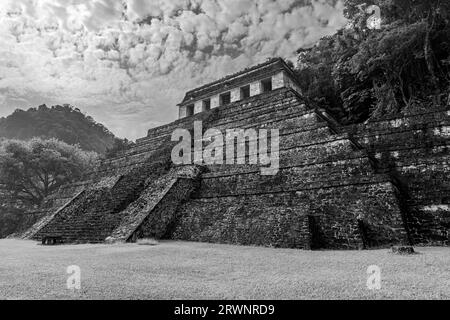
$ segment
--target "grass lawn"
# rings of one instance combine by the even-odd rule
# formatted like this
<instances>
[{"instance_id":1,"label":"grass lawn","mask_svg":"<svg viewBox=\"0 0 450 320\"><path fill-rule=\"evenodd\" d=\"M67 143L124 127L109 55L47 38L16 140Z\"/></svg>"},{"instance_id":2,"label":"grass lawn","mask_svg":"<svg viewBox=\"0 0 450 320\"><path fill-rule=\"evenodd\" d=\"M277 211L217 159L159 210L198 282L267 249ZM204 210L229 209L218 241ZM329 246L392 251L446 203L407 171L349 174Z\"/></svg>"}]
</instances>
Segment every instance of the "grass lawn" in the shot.
<instances>
[{"instance_id":1,"label":"grass lawn","mask_svg":"<svg viewBox=\"0 0 450 320\"><path fill-rule=\"evenodd\" d=\"M422 299L450 299L450 248L429 247L416 249L418 254L407 256L393 255L388 249L364 251L309 251L167 241L154 246L132 244L104 245L41 246L32 241L0 240L0 299ZM69 291L66 286L68 275L65 270L71 265L78 265L81 269L81 290L77 292ZM381 290L369 290L366 285L367 269L371 264L381 267Z\"/></svg>"}]
</instances>

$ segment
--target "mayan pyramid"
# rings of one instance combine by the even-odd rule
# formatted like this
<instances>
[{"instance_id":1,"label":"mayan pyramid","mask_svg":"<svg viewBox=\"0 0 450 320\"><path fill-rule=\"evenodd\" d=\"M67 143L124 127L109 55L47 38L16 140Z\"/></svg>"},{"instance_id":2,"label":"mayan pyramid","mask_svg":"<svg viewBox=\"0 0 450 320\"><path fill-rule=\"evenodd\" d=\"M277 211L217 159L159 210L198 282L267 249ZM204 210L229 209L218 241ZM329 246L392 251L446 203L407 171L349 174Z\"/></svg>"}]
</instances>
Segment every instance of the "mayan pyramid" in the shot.
<instances>
[{"instance_id":1,"label":"mayan pyramid","mask_svg":"<svg viewBox=\"0 0 450 320\"><path fill-rule=\"evenodd\" d=\"M40 218L22 237L39 240L58 236L66 243L90 243L135 241L140 238L152 238L310 249L329 248L367 248L409 243L448 244L450 219L449 151L450 131L448 106L425 112L349 126L341 126L327 112L309 104L303 97L290 67L281 59L274 59L188 92L179 106L179 119L166 125L148 130L147 136L137 141L136 146L113 159L104 160L97 171L89 174L86 180L65 186L47 200L37 213ZM279 169L276 175L262 175L258 164L207 164L175 165L171 159L171 153L177 142L170 140L175 129L185 129L193 133L195 122L202 122L203 133L212 128L223 132L232 128L279 130ZM247 159L250 151L245 147Z\"/></svg>"}]
</instances>

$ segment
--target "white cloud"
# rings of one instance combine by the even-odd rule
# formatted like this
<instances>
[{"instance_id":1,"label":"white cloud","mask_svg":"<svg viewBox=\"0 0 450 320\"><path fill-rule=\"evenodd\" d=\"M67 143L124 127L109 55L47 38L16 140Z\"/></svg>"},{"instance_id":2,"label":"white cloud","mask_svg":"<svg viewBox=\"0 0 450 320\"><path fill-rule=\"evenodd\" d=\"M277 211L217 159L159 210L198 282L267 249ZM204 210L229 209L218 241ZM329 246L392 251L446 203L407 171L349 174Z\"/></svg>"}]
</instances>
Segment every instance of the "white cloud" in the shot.
<instances>
[{"instance_id":1,"label":"white cloud","mask_svg":"<svg viewBox=\"0 0 450 320\"><path fill-rule=\"evenodd\" d=\"M323 0L313 0L312 4L304 5L302 0L151 0L128 0L126 8L118 0L31 0L2 0L0 4L0 106L0 115L4 115L21 102L28 102L22 107L28 107L38 103L68 103L77 105L121 136L136 138L144 135L148 127L174 120L177 113L176 106L186 90L260 62L271 56L295 58L295 50L302 46L310 46L322 36L333 33L337 29L345 25L342 2L332 5Z\"/></svg>"}]
</instances>

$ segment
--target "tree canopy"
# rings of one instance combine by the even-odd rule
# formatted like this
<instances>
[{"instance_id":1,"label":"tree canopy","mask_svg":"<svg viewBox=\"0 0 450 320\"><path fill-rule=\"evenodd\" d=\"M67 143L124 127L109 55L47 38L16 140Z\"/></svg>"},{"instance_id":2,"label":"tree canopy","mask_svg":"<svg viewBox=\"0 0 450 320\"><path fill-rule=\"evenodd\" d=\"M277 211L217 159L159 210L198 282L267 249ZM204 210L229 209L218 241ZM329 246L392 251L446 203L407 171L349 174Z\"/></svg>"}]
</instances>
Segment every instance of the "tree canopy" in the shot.
<instances>
[{"instance_id":1,"label":"tree canopy","mask_svg":"<svg viewBox=\"0 0 450 320\"><path fill-rule=\"evenodd\" d=\"M450 1L402 0L376 0L371 2L366 0L346 0L344 13L349 21L348 26L338 31L335 35L323 38L314 47L299 50L297 73L305 93L312 100L329 110L344 122L358 122L373 117L398 113L412 107L439 103L440 95L449 91L450 85L450 28L449 21ZM367 22L377 18L371 10L367 10L372 4L379 8L380 18L378 22L379 28L374 28Z\"/></svg>"},{"instance_id":2,"label":"tree canopy","mask_svg":"<svg viewBox=\"0 0 450 320\"><path fill-rule=\"evenodd\" d=\"M20 201L27 204L39 205L45 197L53 193L61 186L69 182L75 181L94 168L98 157L96 153L83 151L77 146L69 145L55 139L43 140L38 137L28 141L10 140L6 140L0 141L0 182L3 186L3 190L9 198Z\"/></svg>"}]
</instances>

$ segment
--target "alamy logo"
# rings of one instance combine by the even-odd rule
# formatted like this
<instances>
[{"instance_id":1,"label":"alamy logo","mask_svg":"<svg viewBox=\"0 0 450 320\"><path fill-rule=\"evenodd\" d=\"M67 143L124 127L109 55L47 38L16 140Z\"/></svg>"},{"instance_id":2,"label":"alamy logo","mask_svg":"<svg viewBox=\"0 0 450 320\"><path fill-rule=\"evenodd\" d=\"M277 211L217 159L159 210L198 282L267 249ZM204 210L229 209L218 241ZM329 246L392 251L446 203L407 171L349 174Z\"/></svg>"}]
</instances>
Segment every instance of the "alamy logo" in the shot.
<instances>
[{"instance_id":1,"label":"alamy logo","mask_svg":"<svg viewBox=\"0 0 450 320\"><path fill-rule=\"evenodd\" d=\"M67 274L71 275L67 278L67 289L72 290L81 290L81 269L79 266L73 265L68 267L67 268Z\"/></svg>"},{"instance_id":2,"label":"alamy logo","mask_svg":"<svg viewBox=\"0 0 450 320\"><path fill-rule=\"evenodd\" d=\"M185 129L176 129L172 134L171 140L179 143L173 148L171 156L173 163L179 165L195 164L202 165L224 164L224 157L226 165L241 164L245 164L260 165L261 175L277 175L279 168L279 129L261 129L257 131L254 129L226 129L225 138L220 130L212 128L203 133L203 126L201 121L194 121L194 127L193 138L190 131Z\"/></svg>"},{"instance_id":3,"label":"alamy logo","mask_svg":"<svg viewBox=\"0 0 450 320\"><path fill-rule=\"evenodd\" d=\"M371 290L380 290L381 288L381 270L379 266L375 265L370 265L367 270L368 278L366 284L368 289Z\"/></svg>"}]
</instances>

